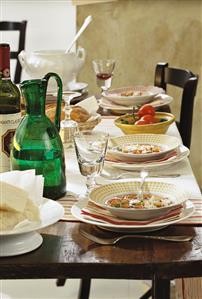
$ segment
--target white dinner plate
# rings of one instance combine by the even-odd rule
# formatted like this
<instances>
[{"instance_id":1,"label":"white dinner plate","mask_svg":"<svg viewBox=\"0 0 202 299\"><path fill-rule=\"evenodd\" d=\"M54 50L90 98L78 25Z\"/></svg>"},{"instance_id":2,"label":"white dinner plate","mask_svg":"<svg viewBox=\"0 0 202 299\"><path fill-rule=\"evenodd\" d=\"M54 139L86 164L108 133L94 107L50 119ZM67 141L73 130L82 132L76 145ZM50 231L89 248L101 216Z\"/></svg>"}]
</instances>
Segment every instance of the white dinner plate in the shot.
<instances>
[{"instance_id":1,"label":"white dinner plate","mask_svg":"<svg viewBox=\"0 0 202 299\"><path fill-rule=\"evenodd\" d=\"M116 104L103 97L99 100L99 106L104 109L106 109L118 114L128 113L132 112L133 108L133 106L125 106ZM165 94L160 94L157 96L151 101L148 103L151 105L155 108L162 107L160 106L168 105L173 101L173 97L170 96Z\"/></svg>"},{"instance_id":2,"label":"white dinner plate","mask_svg":"<svg viewBox=\"0 0 202 299\"><path fill-rule=\"evenodd\" d=\"M1 240L0 245L0 256L13 256L23 254L34 250L42 244L43 240L42 236L35 230L38 230L44 228L59 221L64 215L64 209L61 204L55 201L48 199L44 199L44 203L40 207L40 216L41 222L39 223L25 222L24 225L19 225L19 227L13 230L7 231L0 231L0 236Z\"/></svg>"},{"instance_id":3,"label":"white dinner plate","mask_svg":"<svg viewBox=\"0 0 202 299\"><path fill-rule=\"evenodd\" d=\"M126 170L141 170L139 169L163 168L166 166L170 166L170 165L181 161L187 157L188 157L190 152L188 148L183 145L180 145L179 149L178 147L177 155L168 159L169 160L160 161L140 162L129 162L131 163L119 162L109 161L105 160L105 165L119 169Z\"/></svg>"},{"instance_id":4,"label":"white dinner plate","mask_svg":"<svg viewBox=\"0 0 202 299\"><path fill-rule=\"evenodd\" d=\"M81 211L86 205L88 200L86 198L85 200L81 200L72 206L71 211L72 215L77 219L85 223L86 223L98 226L104 229L117 232L132 233L138 233L159 230L169 225L171 225L179 222L183 220L184 220L192 215L194 211L194 206L192 202L188 200L184 205L184 208L179 218L174 220L154 224L142 225L116 225L112 224L104 223L98 221L85 218Z\"/></svg>"},{"instance_id":5,"label":"white dinner plate","mask_svg":"<svg viewBox=\"0 0 202 299\"><path fill-rule=\"evenodd\" d=\"M116 159L123 162L138 162L142 161L142 162L150 160L157 160L167 156L171 152L175 150L179 147L181 143L180 139L173 136L162 134L130 134L126 135L110 138L109 143L107 154ZM127 153L122 151L122 147L127 145L130 147L134 145L146 145L157 146L160 148L160 152L143 153L135 154L131 152Z\"/></svg>"}]
</instances>

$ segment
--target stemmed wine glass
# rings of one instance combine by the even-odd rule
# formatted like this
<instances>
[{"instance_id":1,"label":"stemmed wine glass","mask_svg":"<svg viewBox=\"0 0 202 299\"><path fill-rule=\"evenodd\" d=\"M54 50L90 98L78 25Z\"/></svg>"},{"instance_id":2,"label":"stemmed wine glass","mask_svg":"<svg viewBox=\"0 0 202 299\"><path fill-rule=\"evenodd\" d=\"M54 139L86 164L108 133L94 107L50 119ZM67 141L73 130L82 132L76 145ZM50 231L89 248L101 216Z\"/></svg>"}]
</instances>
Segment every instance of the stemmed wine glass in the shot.
<instances>
[{"instance_id":1,"label":"stemmed wine glass","mask_svg":"<svg viewBox=\"0 0 202 299\"><path fill-rule=\"evenodd\" d=\"M95 178L102 170L104 163L105 156L107 148L109 134L107 133L99 131L85 130L87 131L78 131L74 133L74 141L76 154L80 172L82 175L86 177L86 185L87 189L85 194L80 196L80 198L86 197L94 186L96 185Z\"/></svg>"},{"instance_id":2,"label":"stemmed wine glass","mask_svg":"<svg viewBox=\"0 0 202 299\"><path fill-rule=\"evenodd\" d=\"M70 116L71 110L71 106L70 104L72 99L81 95L81 93L77 92L67 92L63 93L63 99L65 103L64 111L65 113L65 119L61 121L61 137L65 148L68 148L73 146L73 136L74 132L78 130L78 126L76 121L72 120Z\"/></svg>"},{"instance_id":3,"label":"stemmed wine glass","mask_svg":"<svg viewBox=\"0 0 202 299\"><path fill-rule=\"evenodd\" d=\"M101 87L102 92L104 91L106 92L111 86L112 79L113 73L115 66L115 60L111 59L97 59L99 60L94 60L92 61L93 65L93 68L96 75L97 83L98 86Z\"/></svg>"}]
</instances>

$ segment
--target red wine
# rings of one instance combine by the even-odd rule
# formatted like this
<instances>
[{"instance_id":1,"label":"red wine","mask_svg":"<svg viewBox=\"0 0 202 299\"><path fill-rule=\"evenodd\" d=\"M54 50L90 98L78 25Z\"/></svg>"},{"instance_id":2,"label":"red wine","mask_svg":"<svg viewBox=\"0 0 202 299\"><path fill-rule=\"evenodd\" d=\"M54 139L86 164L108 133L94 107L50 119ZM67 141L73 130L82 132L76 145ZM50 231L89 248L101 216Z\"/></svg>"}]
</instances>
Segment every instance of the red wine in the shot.
<instances>
[{"instance_id":1,"label":"red wine","mask_svg":"<svg viewBox=\"0 0 202 299\"><path fill-rule=\"evenodd\" d=\"M10 169L10 149L13 137L16 129L21 119L20 108L20 93L16 85L11 81L10 76L10 48L8 44L3 44L3 42L0 46L0 172L9 171Z\"/></svg>"},{"instance_id":2,"label":"red wine","mask_svg":"<svg viewBox=\"0 0 202 299\"><path fill-rule=\"evenodd\" d=\"M96 73L97 81L97 85L101 87L104 90L106 90L110 88L111 87L112 75L113 74L107 73L98 73L97 75Z\"/></svg>"},{"instance_id":3,"label":"red wine","mask_svg":"<svg viewBox=\"0 0 202 299\"><path fill-rule=\"evenodd\" d=\"M106 80L110 78L111 78L112 74L108 73L100 73L96 74L96 76L97 78L102 80Z\"/></svg>"}]
</instances>

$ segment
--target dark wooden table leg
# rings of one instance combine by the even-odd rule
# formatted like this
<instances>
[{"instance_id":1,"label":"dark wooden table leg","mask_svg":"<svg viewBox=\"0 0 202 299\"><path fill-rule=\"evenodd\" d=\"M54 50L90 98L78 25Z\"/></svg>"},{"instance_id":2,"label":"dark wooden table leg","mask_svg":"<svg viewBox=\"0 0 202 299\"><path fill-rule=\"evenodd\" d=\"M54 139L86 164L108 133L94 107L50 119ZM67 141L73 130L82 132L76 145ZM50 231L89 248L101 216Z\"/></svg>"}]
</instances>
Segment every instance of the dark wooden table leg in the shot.
<instances>
[{"instance_id":1,"label":"dark wooden table leg","mask_svg":"<svg viewBox=\"0 0 202 299\"><path fill-rule=\"evenodd\" d=\"M91 283L91 279L81 279L80 282L79 292L78 299L87 299L89 298L90 288Z\"/></svg>"},{"instance_id":2,"label":"dark wooden table leg","mask_svg":"<svg viewBox=\"0 0 202 299\"><path fill-rule=\"evenodd\" d=\"M160 279L155 276L152 281L152 299L170 299L170 280L166 279Z\"/></svg>"},{"instance_id":3,"label":"dark wooden table leg","mask_svg":"<svg viewBox=\"0 0 202 299\"><path fill-rule=\"evenodd\" d=\"M58 278L56 281L56 285L60 287L60 286L64 286L66 281L66 279L64 278Z\"/></svg>"}]
</instances>

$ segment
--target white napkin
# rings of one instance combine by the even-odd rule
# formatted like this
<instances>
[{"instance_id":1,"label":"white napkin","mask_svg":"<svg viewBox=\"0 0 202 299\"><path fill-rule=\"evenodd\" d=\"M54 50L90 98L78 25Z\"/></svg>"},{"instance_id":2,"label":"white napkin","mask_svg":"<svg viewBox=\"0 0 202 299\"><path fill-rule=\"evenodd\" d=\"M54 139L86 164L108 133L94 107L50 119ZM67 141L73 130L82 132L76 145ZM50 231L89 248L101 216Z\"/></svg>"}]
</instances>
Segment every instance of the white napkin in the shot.
<instances>
[{"instance_id":1,"label":"white napkin","mask_svg":"<svg viewBox=\"0 0 202 299\"><path fill-rule=\"evenodd\" d=\"M91 114L95 114L99 107L96 99L95 96L92 96L85 99L86 100L81 101L74 106L79 106L85 109Z\"/></svg>"}]
</instances>

